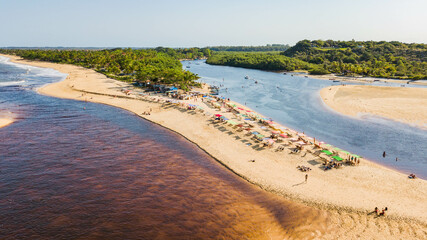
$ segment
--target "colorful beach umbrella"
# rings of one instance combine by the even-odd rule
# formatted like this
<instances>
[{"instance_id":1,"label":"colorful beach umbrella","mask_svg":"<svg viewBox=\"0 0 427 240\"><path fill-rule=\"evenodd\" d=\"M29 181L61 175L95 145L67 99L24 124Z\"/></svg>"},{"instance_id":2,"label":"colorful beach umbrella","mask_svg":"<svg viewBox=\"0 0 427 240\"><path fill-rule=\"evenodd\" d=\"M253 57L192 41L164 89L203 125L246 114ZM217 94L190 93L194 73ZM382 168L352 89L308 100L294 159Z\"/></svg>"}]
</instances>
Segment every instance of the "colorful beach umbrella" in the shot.
<instances>
[{"instance_id":1,"label":"colorful beach umbrella","mask_svg":"<svg viewBox=\"0 0 427 240\"><path fill-rule=\"evenodd\" d=\"M322 150L322 152L323 152L327 155L332 155L332 152L331 152L327 150Z\"/></svg>"},{"instance_id":2,"label":"colorful beach umbrella","mask_svg":"<svg viewBox=\"0 0 427 240\"><path fill-rule=\"evenodd\" d=\"M342 161L344 159L338 156L332 156L332 158L338 161Z\"/></svg>"}]
</instances>

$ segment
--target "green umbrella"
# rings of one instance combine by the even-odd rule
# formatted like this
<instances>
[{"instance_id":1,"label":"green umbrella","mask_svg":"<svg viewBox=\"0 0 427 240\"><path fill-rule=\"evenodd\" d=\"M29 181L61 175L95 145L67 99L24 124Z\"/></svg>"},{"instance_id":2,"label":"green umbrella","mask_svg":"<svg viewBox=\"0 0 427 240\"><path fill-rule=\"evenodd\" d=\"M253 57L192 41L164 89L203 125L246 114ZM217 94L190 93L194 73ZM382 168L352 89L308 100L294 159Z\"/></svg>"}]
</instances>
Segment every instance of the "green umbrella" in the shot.
<instances>
[{"instance_id":1,"label":"green umbrella","mask_svg":"<svg viewBox=\"0 0 427 240\"><path fill-rule=\"evenodd\" d=\"M256 135L256 137L261 139L265 137L265 136L261 134L257 134L259 135Z\"/></svg>"},{"instance_id":2,"label":"green umbrella","mask_svg":"<svg viewBox=\"0 0 427 240\"><path fill-rule=\"evenodd\" d=\"M347 151L341 150L341 152L347 154L351 154L351 153Z\"/></svg>"},{"instance_id":3,"label":"green umbrella","mask_svg":"<svg viewBox=\"0 0 427 240\"><path fill-rule=\"evenodd\" d=\"M232 120L228 120L227 122L233 125L237 125L238 123Z\"/></svg>"},{"instance_id":4,"label":"green umbrella","mask_svg":"<svg viewBox=\"0 0 427 240\"><path fill-rule=\"evenodd\" d=\"M331 152L327 150L322 150L322 152L323 152L327 155L332 155L332 152Z\"/></svg>"},{"instance_id":5,"label":"green umbrella","mask_svg":"<svg viewBox=\"0 0 427 240\"><path fill-rule=\"evenodd\" d=\"M344 151L341 149L336 147L332 148L338 151Z\"/></svg>"},{"instance_id":6,"label":"green umbrella","mask_svg":"<svg viewBox=\"0 0 427 240\"><path fill-rule=\"evenodd\" d=\"M362 158L362 157L355 154L350 155L357 158Z\"/></svg>"},{"instance_id":7,"label":"green umbrella","mask_svg":"<svg viewBox=\"0 0 427 240\"><path fill-rule=\"evenodd\" d=\"M332 156L332 158L338 161L342 161L344 159L338 156Z\"/></svg>"}]
</instances>

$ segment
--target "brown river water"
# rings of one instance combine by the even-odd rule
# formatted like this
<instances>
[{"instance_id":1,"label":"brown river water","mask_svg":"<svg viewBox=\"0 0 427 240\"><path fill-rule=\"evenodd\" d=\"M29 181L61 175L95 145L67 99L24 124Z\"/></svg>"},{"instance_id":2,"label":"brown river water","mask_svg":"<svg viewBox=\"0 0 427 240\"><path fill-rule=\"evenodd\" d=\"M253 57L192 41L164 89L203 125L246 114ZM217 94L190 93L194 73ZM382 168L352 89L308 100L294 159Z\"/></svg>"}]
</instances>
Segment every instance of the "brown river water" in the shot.
<instances>
[{"instance_id":1,"label":"brown river water","mask_svg":"<svg viewBox=\"0 0 427 240\"><path fill-rule=\"evenodd\" d=\"M17 122L0 130L0 239L285 239L316 238L327 230L328 216L325 212L291 202L282 197L267 192L245 181L220 164L200 149L180 136L119 109L103 105L50 98L26 92L17 100L12 97L12 104L1 110L14 112Z\"/></svg>"}]
</instances>

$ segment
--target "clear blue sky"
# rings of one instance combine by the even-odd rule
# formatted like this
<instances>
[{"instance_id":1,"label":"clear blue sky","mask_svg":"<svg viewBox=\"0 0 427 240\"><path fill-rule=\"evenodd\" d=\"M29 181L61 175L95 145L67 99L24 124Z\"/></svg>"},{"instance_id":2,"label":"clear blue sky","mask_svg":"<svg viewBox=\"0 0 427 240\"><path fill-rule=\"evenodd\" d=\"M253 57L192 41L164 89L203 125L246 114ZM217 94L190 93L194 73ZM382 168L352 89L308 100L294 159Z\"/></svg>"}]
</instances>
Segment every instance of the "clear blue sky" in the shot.
<instances>
[{"instance_id":1,"label":"clear blue sky","mask_svg":"<svg viewBox=\"0 0 427 240\"><path fill-rule=\"evenodd\" d=\"M199 47L219 45L264 45L270 43L294 44L301 39L366 40L395 40L405 42L427 43L427 0L281 0L233 0L120 0L0 0L0 47L18 46L123 47L188 47L195 46Z\"/></svg>"}]
</instances>

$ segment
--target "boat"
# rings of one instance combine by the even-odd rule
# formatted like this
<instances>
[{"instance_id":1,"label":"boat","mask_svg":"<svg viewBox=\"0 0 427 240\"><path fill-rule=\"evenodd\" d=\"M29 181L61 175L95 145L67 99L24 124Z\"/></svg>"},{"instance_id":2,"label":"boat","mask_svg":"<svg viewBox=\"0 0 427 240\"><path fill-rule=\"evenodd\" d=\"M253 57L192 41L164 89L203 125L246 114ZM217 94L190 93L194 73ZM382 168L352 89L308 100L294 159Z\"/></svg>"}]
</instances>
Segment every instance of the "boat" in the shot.
<instances>
[{"instance_id":1,"label":"boat","mask_svg":"<svg viewBox=\"0 0 427 240\"><path fill-rule=\"evenodd\" d=\"M249 79L249 75L248 77L246 74L245 79Z\"/></svg>"}]
</instances>

